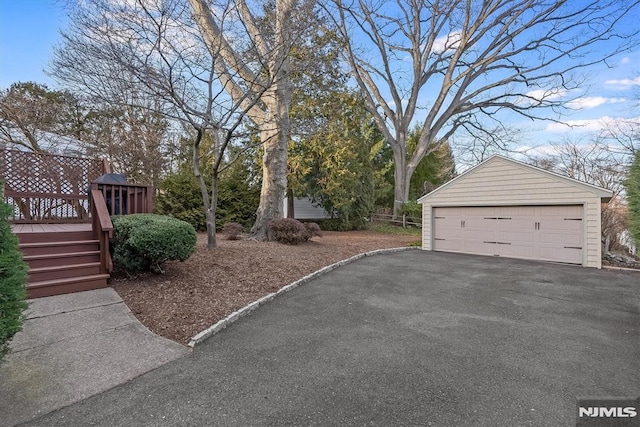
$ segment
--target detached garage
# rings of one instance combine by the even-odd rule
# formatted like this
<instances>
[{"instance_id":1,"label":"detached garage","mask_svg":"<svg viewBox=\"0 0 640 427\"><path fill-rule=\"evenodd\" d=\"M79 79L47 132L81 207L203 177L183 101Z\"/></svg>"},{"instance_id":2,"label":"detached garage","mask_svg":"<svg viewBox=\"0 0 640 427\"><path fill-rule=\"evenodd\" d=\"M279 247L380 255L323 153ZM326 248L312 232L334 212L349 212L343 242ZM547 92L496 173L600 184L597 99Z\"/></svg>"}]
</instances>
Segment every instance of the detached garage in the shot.
<instances>
[{"instance_id":1,"label":"detached garage","mask_svg":"<svg viewBox=\"0 0 640 427\"><path fill-rule=\"evenodd\" d=\"M611 191L550 172L499 155L495 155L421 198L423 216L422 245L423 249L549 261L576 264L601 268L601 203L606 202L613 196Z\"/></svg>"}]
</instances>

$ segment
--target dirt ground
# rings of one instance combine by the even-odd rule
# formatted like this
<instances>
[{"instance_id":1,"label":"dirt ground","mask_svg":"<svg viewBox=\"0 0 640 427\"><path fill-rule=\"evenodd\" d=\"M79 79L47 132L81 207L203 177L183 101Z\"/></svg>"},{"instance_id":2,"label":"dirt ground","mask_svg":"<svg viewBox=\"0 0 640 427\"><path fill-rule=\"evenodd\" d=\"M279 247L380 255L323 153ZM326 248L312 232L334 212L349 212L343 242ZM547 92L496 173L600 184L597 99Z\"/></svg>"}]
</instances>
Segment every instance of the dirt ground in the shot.
<instances>
[{"instance_id":1,"label":"dirt ground","mask_svg":"<svg viewBox=\"0 0 640 427\"><path fill-rule=\"evenodd\" d=\"M271 242L259 242L251 240L229 241L218 235L218 248L211 250L206 249L206 235L199 234L197 250L190 259L184 262L169 262L165 264L165 275L146 274L135 277L113 275L111 284L139 320L155 333L183 344L188 343L191 337L242 307L303 277L323 267L360 253L377 249L402 247L419 242L419 236L386 234L363 231L350 232L323 232L323 237L316 237L310 242L294 246Z\"/></svg>"}]
</instances>

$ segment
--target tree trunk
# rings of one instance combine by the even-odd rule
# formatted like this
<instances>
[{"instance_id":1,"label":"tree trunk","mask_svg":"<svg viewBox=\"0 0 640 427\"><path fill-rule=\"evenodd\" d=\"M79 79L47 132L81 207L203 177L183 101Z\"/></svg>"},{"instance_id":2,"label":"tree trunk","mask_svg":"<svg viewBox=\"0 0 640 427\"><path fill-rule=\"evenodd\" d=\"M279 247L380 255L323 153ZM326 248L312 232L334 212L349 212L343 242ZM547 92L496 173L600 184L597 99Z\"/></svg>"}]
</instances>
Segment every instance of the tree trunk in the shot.
<instances>
[{"instance_id":1,"label":"tree trunk","mask_svg":"<svg viewBox=\"0 0 640 427\"><path fill-rule=\"evenodd\" d=\"M406 150L402 147L393 146L394 162L394 194L393 213L394 217L398 217L403 204L407 202L409 197L409 190L411 177L413 173L413 169L410 170L407 166L406 154Z\"/></svg>"},{"instance_id":2,"label":"tree trunk","mask_svg":"<svg viewBox=\"0 0 640 427\"><path fill-rule=\"evenodd\" d=\"M293 43L291 31L291 14L296 0L276 0L275 44L274 48L276 53L270 60L268 67L273 76L273 84L264 94L261 98L266 107L264 111L264 119L261 123L260 134L264 149L263 162L263 177L260 202L257 212L256 221L252 230L253 237L258 240L268 240L268 226L271 220L283 218L283 205L287 188L287 172L288 142L290 131L290 124L289 113L292 89L290 74L290 50Z\"/></svg>"},{"instance_id":3,"label":"tree trunk","mask_svg":"<svg viewBox=\"0 0 640 427\"><path fill-rule=\"evenodd\" d=\"M256 221L252 229L252 235L257 240L268 241L268 226L270 221L284 217L283 204L286 195L287 179L287 154L289 122L287 105L287 115L276 120L280 124L272 123L262 127L260 135L264 149L262 183L260 202L257 212Z\"/></svg>"},{"instance_id":4,"label":"tree trunk","mask_svg":"<svg viewBox=\"0 0 640 427\"><path fill-rule=\"evenodd\" d=\"M212 181L211 200L210 205L206 212L207 241L207 248L212 249L217 247L216 224L216 217L218 197L218 178L217 173L213 173Z\"/></svg>"},{"instance_id":5,"label":"tree trunk","mask_svg":"<svg viewBox=\"0 0 640 427\"><path fill-rule=\"evenodd\" d=\"M295 218L295 214L294 195L292 190L288 188L287 193L287 218Z\"/></svg>"},{"instance_id":6,"label":"tree trunk","mask_svg":"<svg viewBox=\"0 0 640 427\"><path fill-rule=\"evenodd\" d=\"M218 191L218 180L215 171L212 180L212 197L210 200L206 183L200 171L199 148L203 135L202 129L198 129L196 138L192 144L192 169L198 183L200 190L204 209L207 235L207 248L215 248L217 244L216 240L215 217L217 205Z\"/></svg>"}]
</instances>

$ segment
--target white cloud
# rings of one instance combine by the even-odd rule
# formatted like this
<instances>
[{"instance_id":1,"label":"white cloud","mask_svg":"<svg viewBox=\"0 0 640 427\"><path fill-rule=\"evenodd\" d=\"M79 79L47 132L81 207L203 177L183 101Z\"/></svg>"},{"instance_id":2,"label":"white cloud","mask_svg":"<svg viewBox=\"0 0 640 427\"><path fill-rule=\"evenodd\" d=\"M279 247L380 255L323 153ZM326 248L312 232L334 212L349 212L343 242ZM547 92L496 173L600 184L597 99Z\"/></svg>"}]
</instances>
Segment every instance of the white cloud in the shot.
<instances>
[{"instance_id":1,"label":"white cloud","mask_svg":"<svg viewBox=\"0 0 640 427\"><path fill-rule=\"evenodd\" d=\"M630 63L631 61L629 57L623 57L620 62L620 64L625 65Z\"/></svg>"},{"instance_id":2,"label":"white cloud","mask_svg":"<svg viewBox=\"0 0 640 427\"><path fill-rule=\"evenodd\" d=\"M574 120L565 121L564 123L548 123L545 130L549 132L563 133L572 132L598 132L608 128L624 128L638 122L639 118L614 118L606 116L594 119Z\"/></svg>"},{"instance_id":3,"label":"white cloud","mask_svg":"<svg viewBox=\"0 0 640 427\"><path fill-rule=\"evenodd\" d=\"M592 109L604 104L614 104L626 102L626 98L609 98L597 96L598 97L584 97L578 98L567 103L567 107L573 109Z\"/></svg>"},{"instance_id":4,"label":"white cloud","mask_svg":"<svg viewBox=\"0 0 640 427\"><path fill-rule=\"evenodd\" d=\"M615 87L613 88L622 89L626 89L632 86L640 86L640 76L632 79L623 79L615 80L617 79L609 80L605 81L605 85Z\"/></svg>"},{"instance_id":5,"label":"white cloud","mask_svg":"<svg viewBox=\"0 0 640 427\"><path fill-rule=\"evenodd\" d=\"M517 148L514 151L518 153L525 158L528 156L542 156L554 154L558 151L556 149L553 145L548 144L544 145L540 145L536 146L524 145Z\"/></svg>"},{"instance_id":6,"label":"white cloud","mask_svg":"<svg viewBox=\"0 0 640 427\"><path fill-rule=\"evenodd\" d=\"M461 37L461 32L457 30L446 35L436 38L433 43L432 52L436 53L440 53L446 50L455 49L459 44Z\"/></svg>"},{"instance_id":7,"label":"white cloud","mask_svg":"<svg viewBox=\"0 0 640 427\"><path fill-rule=\"evenodd\" d=\"M521 96L515 101L517 104L535 106L541 106L545 102L556 100L565 96L568 92L567 90L559 88L552 88L550 89L539 89L527 92L524 96Z\"/></svg>"},{"instance_id":8,"label":"white cloud","mask_svg":"<svg viewBox=\"0 0 640 427\"><path fill-rule=\"evenodd\" d=\"M537 101L550 100L554 100L560 98L568 92L566 90L553 88L548 90L542 89L534 90L526 93L526 96L533 99Z\"/></svg>"}]
</instances>

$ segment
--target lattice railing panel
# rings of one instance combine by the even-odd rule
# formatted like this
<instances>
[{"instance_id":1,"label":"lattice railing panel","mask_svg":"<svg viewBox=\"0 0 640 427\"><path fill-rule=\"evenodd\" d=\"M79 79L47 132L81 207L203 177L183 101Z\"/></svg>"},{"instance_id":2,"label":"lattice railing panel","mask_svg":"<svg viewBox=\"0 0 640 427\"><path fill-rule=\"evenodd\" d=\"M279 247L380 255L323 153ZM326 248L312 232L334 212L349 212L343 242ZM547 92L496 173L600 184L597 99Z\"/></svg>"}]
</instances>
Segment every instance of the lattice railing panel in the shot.
<instances>
[{"instance_id":1,"label":"lattice railing panel","mask_svg":"<svg viewBox=\"0 0 640 427\"><path fill-rule=\"evenodd\" d=\"M88 199L89 183L103 174L102 164L101 160L93 159L0 149L0 179L5 182L5 200L14 207L14 221L30 221L37 222L48 221L89 220Z\"/></svg>"}]
</instances>

